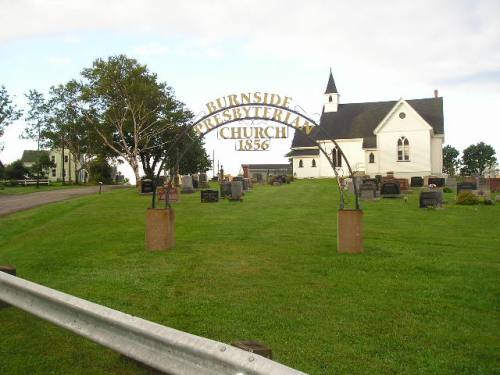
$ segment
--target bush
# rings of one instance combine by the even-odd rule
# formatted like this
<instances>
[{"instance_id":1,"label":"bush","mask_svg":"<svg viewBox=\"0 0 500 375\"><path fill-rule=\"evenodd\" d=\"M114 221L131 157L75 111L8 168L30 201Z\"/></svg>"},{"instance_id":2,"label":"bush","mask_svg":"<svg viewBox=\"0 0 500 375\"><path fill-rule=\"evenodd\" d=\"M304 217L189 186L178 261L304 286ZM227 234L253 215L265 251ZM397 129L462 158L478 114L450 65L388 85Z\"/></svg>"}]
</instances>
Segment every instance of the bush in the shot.
<instances>
[{"instance_id":1,"label":"bush","mask_svg":"<svg viewBox=\"0 0 500 375\"><path fill-rule=\"evenodd\" d=\"M453 191L452 189L448 187L444 187L443 190L444 193L452 193Z\"/></svg>"},{"instance_id":2,"label":"bush","mask_svg":"<svg viewBox=\"0 0 500 375\"><path fill-rule=\"evenodd\" d=\"M474 205L479 203L479 201L478 197L473 194L474 193L467 191L465 191L460 193L457 197L457 199L456 203L462 205Z\"/></svg>"}]
</instances>

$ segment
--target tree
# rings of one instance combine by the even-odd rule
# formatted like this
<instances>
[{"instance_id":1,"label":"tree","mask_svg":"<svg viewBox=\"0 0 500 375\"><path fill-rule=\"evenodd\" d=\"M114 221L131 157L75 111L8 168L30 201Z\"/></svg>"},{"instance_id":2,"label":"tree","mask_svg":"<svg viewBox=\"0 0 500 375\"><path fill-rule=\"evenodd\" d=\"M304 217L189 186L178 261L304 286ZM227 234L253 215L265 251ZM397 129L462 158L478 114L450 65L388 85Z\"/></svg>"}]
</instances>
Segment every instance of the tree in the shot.
<instances>
[{"instance_id":1,"label":"tree","mask_svg":"<svg viewBox=\"0 0 500 375\"><path fill-rule=\"evenodd\" d=\"M1 161L0 162L0 180L6 179L5 178L5 167Z\"/></svg>"},{"instance_id":2,"label":"tree","mask_svg":"<svg viewBox=\"0 0 500 375\"><path fill-rule=\"evenodd\" d=\"M55 166L55 162L53 162L50 158L48 153L44 152L43 153L39 153L39 155L38 159L31 167L29 171L30 175L37 178L37 179L40 177L45 178L48 176L48 172L50 168L54 168Z\"/></svg>"},{"instance_id":3,"label":"tree","mask_svg":"<svg viewBox=\"0 0 500 375\"><path fill-rule=\"evenodd\" d=\"M173 126L175 118L172 114L172 109L178 108L174 102L172 89L163 83L158 83L156 74L150 72L145 65L140 65L135 59L130 59L123 55L109 57L106 61L98 58L91 68L83 69L84 84L82 97L87 106L86 116L106 146L112 150L116 156L124 159L131 166L138 184L140 180L139 168L142 154L145 160L149 160L148 155L148 150L154 150L158 143L153 140Z\"/></svg>"},{"instance_id":4,"label":"tree","mask_svg":"<svg viewBox=\"0 0 500 375\"><path fill-rule=\"evenodd\" d=\"M90 175L89 180L92 182L97 183L101 182L105 184L113 184L112 173L112 168L106 160L105 158L100 158L100 157L93 160L89 163L89 173Z\"/></svg>"},{"instance_id":5,"label":"tree","mask_svg":"<svg viewBox=\"0 0 500 375\"><path fill-rule=\"evenodd\" d=\"M495 165L497 160L495 156L495 151L493 147L484 143L485 142L481 142L474 145L471 145L463 151L462 159L462 163L463 167L461 170L461 175L472 175L476 174L483 175L486 169L493 168Z\"/></svg>"},{"instance_id":6,"label":"tree","mask_svg":"<svg viewBox=\"0 0 500 375\"><path fill-rule=\"evenodd\" d=\"M7 166L5 170L5 175L7 179L12 180L21 180L25 178L29 171L23 164L21 160L16 160Z\"/></svg>"},{"instance_id":7,"label":"tree","mask_svg":"<svg viewBox=\"0 0 500 375\"><path fill-rule=\"evenodd\" d=\"M6 127L10 125L14 121L20 118L22 111L16 109L16 105L12 103L12 100L3 84L0 88L0 137L2 137L4 133ZM0 144L0 152L3 148L3 145Z\"/></svg>"},{"instance_id":8,"label":"tree","mask_svg":"<svg viewBox=\"0 0 500 375\"><path fill-rule=\"evenodd\" d=\"M448 145L443 148L442 152L443 156L443 172L451 176L454 176L460 165L459 155L459 151L451 145Z\"/></svg>"}]
</instances>

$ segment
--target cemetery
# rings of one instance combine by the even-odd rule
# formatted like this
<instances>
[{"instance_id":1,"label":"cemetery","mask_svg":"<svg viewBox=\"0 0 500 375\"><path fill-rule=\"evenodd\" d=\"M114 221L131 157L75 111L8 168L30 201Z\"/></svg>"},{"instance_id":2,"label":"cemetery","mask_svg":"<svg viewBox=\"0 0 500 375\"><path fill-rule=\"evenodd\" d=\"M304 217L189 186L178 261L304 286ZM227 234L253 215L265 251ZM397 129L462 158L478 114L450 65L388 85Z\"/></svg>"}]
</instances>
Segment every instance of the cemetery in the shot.
<instances>
[{"instance_id":1,"label":"cemetery","mask_svg":"<svg viewBox=\"0 0 500 375\"><path fill-rule=\"evenodd\" d=\"M272 350L272 359L310 374L339 373L493 373L497 366L495 293L497 293L499 204L488 206L482 203L472 206L456 204L457 191L445 192L443 187L412 187L398 192L407 199L382 199L383 185L392 183L389 194L394 194L400 184L389 179L360 179L360 195L375 194L378 199L362 199L364 244L362 254L337 253L336 210L340 202L337 185L333 179L300 180L278 186L273 183L253 184L251 190L244 190L244 177L221 183L210 181L208 189L200 176L198 189L189 186L193 179L182 176L189 191L183 194L181 185L174 206L176 220L174 242L168 251L146 251L144 240L147 224L144 212L151 204L151 194L128 188L52 204L0 218L0 253L4 263L15 265L19 277L155 322L226 343L255 341ZM137 374L149 371L116 353L14 308L2 308L0 312L2 327L2 373L70 373L76 360L89 373ZM422 192L440 193L442 210L421 209ZM457 183L457 188L478 194L480 185ZM353 204L354 195L346 190L346 204ZM234 204L224 196L244 199L241 204ZM16 352L5 352L8 347L16 347ZM426 207L431 203L424 197Z\"/></svg>"}]
</instances>

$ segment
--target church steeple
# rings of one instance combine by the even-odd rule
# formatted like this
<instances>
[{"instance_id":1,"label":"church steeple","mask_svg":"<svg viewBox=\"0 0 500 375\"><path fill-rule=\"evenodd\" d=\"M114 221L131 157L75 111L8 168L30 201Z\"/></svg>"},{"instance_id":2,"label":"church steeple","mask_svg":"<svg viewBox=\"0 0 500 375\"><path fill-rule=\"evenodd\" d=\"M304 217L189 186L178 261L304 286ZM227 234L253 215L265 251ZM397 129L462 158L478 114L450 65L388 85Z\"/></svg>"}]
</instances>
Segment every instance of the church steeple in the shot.
<instances>
[{"instance_id":1,"label":"church steeple","mask_svg":"<svg viewBox=\"0 0 500 375\"><path fill-rule=\"evenodd\" d=\"M325 91L324 98L324 112L337 112L338 108L339 100L339 95L336 87L331 68L330 69L330 73L328 83Z\"/></svg>"},{"instance_id":2,"label":"church steeple","mask_svg":"<svg viewBox=\"0 0 500 375\"><path fill-rule=\"evenodd\" d=\"M338 93L333 76L331 68L330 69L330 73L328 83L325 92L325 94L329 94L333 93L338 94Z\"/></svg>"}]
</instances>

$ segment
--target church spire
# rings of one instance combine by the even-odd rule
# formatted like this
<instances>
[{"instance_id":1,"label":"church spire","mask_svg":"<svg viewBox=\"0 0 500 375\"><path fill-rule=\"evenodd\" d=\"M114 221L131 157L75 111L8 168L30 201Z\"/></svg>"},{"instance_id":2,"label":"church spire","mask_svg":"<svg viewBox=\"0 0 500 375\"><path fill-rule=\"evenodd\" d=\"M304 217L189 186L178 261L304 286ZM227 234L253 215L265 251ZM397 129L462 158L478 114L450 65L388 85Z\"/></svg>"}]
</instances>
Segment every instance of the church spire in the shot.
<instances>
[{"instance_id":1,"label":"church spire","mask_svg":"<svg viewBox=\"0 0 500 375\"><path fill-rule=\"evenodd\" d=\"M331 68L330 69L330 73L328 83L325 92L325 94L338 93L333 76Z\"/></svg>"},{"instance_id":2,"label":"church spire","mask_svg":"<svg viewBox=\"0 0 500 375\"><path fill-rule=\"evenodd\" d=\"M336 87L331 68L330 69L330 73L328 83L325 91L324 98L324 113L333 112L337 112L339 105L339 95Z\"/></svg>"}]
</instances>

